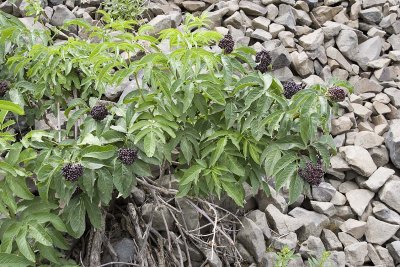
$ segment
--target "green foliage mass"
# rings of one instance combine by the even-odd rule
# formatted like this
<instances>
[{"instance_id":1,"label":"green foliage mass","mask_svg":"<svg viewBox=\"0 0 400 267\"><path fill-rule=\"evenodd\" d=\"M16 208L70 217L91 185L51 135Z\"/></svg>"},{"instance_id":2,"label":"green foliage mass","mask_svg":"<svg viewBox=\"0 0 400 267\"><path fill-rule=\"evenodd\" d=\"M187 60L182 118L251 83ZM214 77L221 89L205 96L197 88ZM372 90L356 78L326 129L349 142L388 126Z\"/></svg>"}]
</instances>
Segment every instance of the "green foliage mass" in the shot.
<instances>
[{"instance_id":1,"label":"green foliage mass","mask_svg":"<svg viewBox=\"0 0 400 267\"><path fill-rule=\"evenodd\" d=\"M143 25L133 32L134 21L115 20L108 14L101 11L103 26L93 26L81 20L70 21L63 27L79 27L81 37L69 37L63 42L54 42L52 37L64 34L59 29L30 31L13 17L0 12L0 43L1 79L11 80L11 88L0 103L0 150L4 159L0 163L0 212L4 218L0 220L0 262L6 264L32 265L45 262L64 266L72 263L64 261L61 251L69 248L63 237L67 234L78 239L87 228L86 217L95 228L100 227L102 211L116 195L127 198L136 182L136 177L155 177L162 165L173 166L174 174L179 180L179 197L187 195L207 196L228 194L239 206L244 204L243 182L249 183L255 191L262 189L268 191L270 182L274 182L276 188L289 187L290 202L295 201L308 186L298 174L299 167L321 155L327 168L334 145L328 129L332 103L326 98L327 87L319 85L305 88L289 100L284 97L282 84L269 73L263 74L255 70L254 49L239 46L229 55L209 47L222 38L220 34L202 27L208 22L205 16L197 17L187 16L181 31L172 28L162 31L157 38L147 35L148 25ZM58 117L62 111L67 119L66 126L58 125L48 130L32 130L16 141L11 127L14 121L6 118L10 111L17 120L24 118L29 125L51 113ZM108 86L119 84L129 76L136 84L130 93L116 103L100 100ZM84 166L84 174L75 182L66 181L60 171L67 163L78 163ZM117 152L122 146L138 150L138 159L131 165L124 165L118 159ZM106 105L109 115L101 121L94 120L89 113L92 107L99 104ZM161 51L156 45L161 42L170 44L171 52Z\"/></svg>"}]
</instances>

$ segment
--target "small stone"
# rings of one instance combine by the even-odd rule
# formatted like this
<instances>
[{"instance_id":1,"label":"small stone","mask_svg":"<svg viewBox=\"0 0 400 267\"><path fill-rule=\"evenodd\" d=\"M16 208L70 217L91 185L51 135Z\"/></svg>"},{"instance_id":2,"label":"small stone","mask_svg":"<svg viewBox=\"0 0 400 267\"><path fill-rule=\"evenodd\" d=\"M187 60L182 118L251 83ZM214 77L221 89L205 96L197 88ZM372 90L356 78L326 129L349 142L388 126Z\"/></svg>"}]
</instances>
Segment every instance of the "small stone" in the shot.
<instances>
[{"instance_id":1,"label":"small stone","mask_svg":"<svg viewBox=\"0 0 400 267\"><path fill-rule=\"evenodd\" d=\"M389 154L387 148L383 145L379 147L375 147L368 150L374 162L378 167L385 166L389 161Z\"/></svg>"},{"instance_id":2,"label":"small stone","mask_svg":"<svg viewBox=\"0 0 400 267\"><path fill-rule=\"evenodd\" d=\"M344 146L346 147L341 147L339 150L342 154L343 157L352 168L353 170L363 176L368 177L372 175L375 171L377 167L366 149L359 146Z\"/></svg>"},{"instance_id":3,"label":"small stone","mask_svg":"<svg viewBox=\"0 0 400 267\"><path fill-rule=\"evenodd\" d=\"M266 247L262 230L251 220L245 217L242 221L243 228L239 231L237 235L237 239L246 249L254 258L258 262L260 262L266 250Z\"/></svg>"},{"instance_id":4,"label":"small stone","mask_svg":"<svg viewBox=\"0 0 400 267\"><path fill-rule=\"evenodd\" d=\"M289 233L289 234L281 236L273 237L272 239L271 246L277 250L281 250L286 246L290 249L295 249L297 246L298 241L296 233L292 232Z\"/></svg>"},{"instance_id":5,"label":"small stone","mask_svg":"<svg viewBox=\"0 0 400 267\"><path fill-rule=\"evenodd\" d=\"M379 93L382 91L383 88L384 87L374 81L370 80L366 78L364 78L357 80L358 81L354 84L355 92L355 93L360 94L368 92Z\"/></svg>"},{"instance_id":6,"label":"small stone","mask_svg":"<svg viewBox=\"0 0 400 267\"><path fill-rule=\"evenodd\" d=\"M353 190L359 189L359 187L356 182L351 181L347 181L342 183L341 183L338 189L339 191L340 192L344 194Z\"/></svg>"},{"instance_id":7,"label":"small stone","mask_svg":"<svg viewBox=\"0 0 400 267\"><path fill-rule=\"evenodd\" d=\"M391 102L395 107L400 108L400 90L391 87L384 90L384 92L389 98Z\"/></svg>"},{"instance_id":8,"label":"small stone","mask_svg":"<svg viewBox=\"0 0 400 267\"><path fill-rule=\"evenodd\" d=\"M340 240L344 247L354 244L358 242L359 241L350 235L344 232L339 232L338 235L339 240Z\"/></svg>"},{"instance_id":9,"label":"small stone","mask_svg":"<svg viewBox=\"0 0 400 267\"><path fill-rule=\"evenodd\" d=\"M400 241L395 241L389 244L388 244L386 248L387 248L395 263L398 264L400 263Z\"/></svg>"},{"instance_id":10,"label":"small stone","mask_svg":"<svg viewBox=\"0 0 400 267\"><path fill-rule=\"evenodd\" d=\"M356 189L350 191L346 193L346 197L353 211L359 216L361 216L364 212L366 208L374 196L375 194L372 192L368 190L364 189Z\"/></svg>"},{"instance_id":11,"label":"small stone","mask_svg":"<svg viewBox=\"0 0 400 267\"><path fill-rule=\"evenodd\" d=\"M261 29L267 31L268 31L269 27L268 26L270 25L271 21L268 19L262 16L260 16L252 20L252 24L253 28L257 29ZM272 36L274 36L273 34Z\"/></svg>"},{"instance_id":12,"label":"small stone","mask_svg":"<svg viewBox=\"0 0 400 267\"><path fill-rule=\"evenodd\" d=\"M332 199L336 192L336 190L331 184L324 182L323 182L318 186L313 186L312 189L312 196L314 200L319 201L328 202Z\"/></svg>"},{"instance_id":13,"label":"small stone","mask_svg":"<svg viewBox=\"0 0 400 267\"><path fill-rule=\"evenodd\" d=\"M112 242L112 246L118 258L118 261L123 262L135 262L135 256L136 246L133 240L128 238L124 238L120 240L113 243Z\"/></svg>"},{"instance_id":14,"label":"small stone","mask_svg":"<svg viewBox=\"0 0 400 267\"><path fill-rule=\"evenodd\" d=\"M333 265L334 266L338 267L343 266L345 266L346 260L345 253L342 251L330 251L330 256L328 262L331 262Z\"/></svg>"},{"instance_id":15,"label":"small stone","mask_svg":"<svg viewBox=\"0 0 400 267\"><path fill-rule=\"evenodd\" d=\"M367 222L367 229L365 234L367 242L381 245L394 236L397 231L400 227L399 225L390 224L386 222L381 221L372 216L369 216Z\"/></svg>"},{"instance_id":16,"label":"small stone","mask_svg":"<svg viewBox=\"0 0 400 267\"><path fill-rule=\"evenodd\" d=\"M392 121L392 123L386 136L385 143L389 151L390 158L393 164L398 168L400 168L400 120L394 120L396 121Z\"/></svg>"},{"instance_id":17,"label":"small stone","mask_svg":"<svg viewBox=\"0 0 400 267\"><path fill-rule=\"evenodd\" d=\"M359 146L360 146L367 149L379 146L384 143L384 138L373 132L362 131L362 132L357 133L354 141L354 145Z\"/></svg>"},{"instance_id":18,"label":"small stone","mask_svg":"<svg viewBox=\"0 0 400 267\"><path fill-rule=\"evenodd\" d=\"M331 201L331 203L338 206L342 206L345 205L345 204L347 200L345 196L341 193L337 191Z\"/></svg>"},{"instance_id":19,"label":"small stone","mask_svg":"<svg viewBox=\"0 0 400 267\"><path fill-rule=\"evenodd\" d=\"M244 11L246 15L255 16L263 16L267 13L267 9L266 8L251 1L245 1L243 0L239 2L239 8Z\"/></svg>"},{"instance_id":20,"label":"small stone","mask_svg":"<svg viewBox=\"0 0 400 267\"><path fill-rule=\"evenodd\" d=\"M343 247L341 242L340 242L338 238L331 230L327 229L323 229L321 235L321 239L323 242L327 250L342 250Z\"/></svg>"},{"instance_id":21,"label":"small stone","mask_svg":"<svg viewBox=\"0 0 400 267\"><path fill-rule=\"evenodd\" d=\"M299 40L301 46L306 50L314 50L316 49L323 44L324 39L324 35L321 28L309 34L302 36Z\"/></svg>"},{"instance_id":22,"label":"small stone","mask_svg":"<svg viewBox=\"0 0 400 267\"><path fill-rule=\"evenodd\" d=\"M291 53L292 61L295 70L301 77L305 77L308 76L314 72L314 68L313 61L309 59L307 55L304 51L300 53L296 51L295 51Z\"/></svg>"},{"instance_id":23,"label":"small stone","mask_svg":"<svg viewBox=\"0 0 400 267\"><path fill-rule=\"evenodd\" d=\"M171 28L172 24L171 16L167 15L158 15L152 19L148 24L151 26L152 26L152 30L149 31L150 34L155 35L159 33L161 31L165 29Z\"/></svg>"},{"instance_id":24,"label":"small stone","mask_svg":"<svg viewBox=\"0 0 400 267\"><path fill-rule=\"evenodd\" d=\"M204 2L200 1L184 1L183 3L182 1L182 6L187 10L191 12L201 11L205 9L206 8L206 4Z\"/></svg>"},{"instance_id":25,"label":"small stone","mask_svg":"<svg viewBox=\"0 0 400 267\"><path fill-rule=\"evenodd\" d=\"M398 61L396 62L400 61L400 50L396 50L394 51L389 51L389 55L388 53L389 58L393 60L394 61Z\"/></svg>"},{"instance_id":26,"label":"small stone","mask_svg":"<svg viewBox=\"0 0 400 267\"><path fill-rule=\"evenodd\" d=\"M272 39L272 35L269 32L262 29L256 29L255 31L251 33L251 37L255 39L261 40L262 41L267 41Z\"/></svg>"},{"instance_id":27,"label":"small stone","mask_svg":"<svg viewBox=\"0 0 400 267\"><path fill-rule=\"evenodd\" d=\"M336 212L335 207L332 203L328 202L311 201L311 205L313 209L314 210L319 213L321 213L328 216L329 217L333 216Z\"/></svg>"},{"instance_id":28,"label":"small stone","mask_svg":"<svg viewBox=\"0 0 400 267\"><path fill-rule=\"evenodd\" d=\"M374 8L370 8L362 10L361 9L360 15L361 17L365 22L374 24L379 23L383 16L382 12L376 7L372 7Z\"/></svg>"},{"instance_id":29,"label":"small stone","mask_svg":"<svg viewBox=\"0 0 400 267\"><path fill-rule=\"evenodd\" d=\"M343 54L344 55L350 59L354 59L356 55L358 52L358 39L357 35L354 31L349 29L350 30L344 29L346 30L341 30L336 40L336 41L338 48Z\"/></svg>"},{"instance_id":30,"label":"small stone","mask_svg":"<svg viewBox=\"0 0 400 267\"><path fill-rule=\"evenodd\" d=\"M336 61L339 65L347 71L350 72L352 72L352 66L340 52L340 51L335 48L331 46L326 49L326 53L327 57L332 59Z\"/></svg>"},{"instance_id":31,"label":"small stone","mask_svg":"<svg viewBox=\"0 0 400 267\"><path fill-rule=\"evenodd\" d=\"M51 16L50 24L56 26L62 26L66 21L71 20L76 18L75 16L66 6L62 5L58 5L53 7L54 11L52 18Z\"/></svg>"},{"instance_id":32,"label":"small stone","mask_svg":"<svg viewBox=\"0 0 400 267\"><path fill-rule=\"evenodd\" d=\"M246 215L246 217L252 220L262 231L264 235L265 239L267 239L267 240L271 238L271 232L269 227L268 224L265 213L259 210L254 210L252 211Z\"/></svg>"},{"instance_id":33,"label":"small stone","mask_svg":"<svg viewBox=\"0 0 400 267\"><path fill-rule=\"evenodd\" d=\"M320 238L314 236L310 236L307 240L302 243L300 247L299 252L303 257L308 258L312 257L320 259L325 249L324 245Z\"/></svg>"},{"instance_id":34,"label":"small stone","mask_svg":"<svg viewBox=\"0 0 400 267\"><path fill-rule=\"evenodd\" d=\"M400 215L394 211L390 209L385 205L381 202L377 201L373 201L372 203L373 207L373 213L377 219L390 223L398 225L400 225Z\"/></svg>"},{"instance_id":35,"label":"small stone","mask_svg":"<svg viewBox=\"0 0 400 267\"><path fill-rule=\"evenodd\" d=\"M273 38L276 38L279 34L281 32L285 30L285 27L282 25L274 23L273 23L269 26L269 30L268 30L270 34L271 34Z\"/></svg>"},{"instance_id":36,"label":"small stone","mask_svg":"<svg viewBox=\"0 0 400 267\"><path fill-rule=\"evenodd\" d=\"M266 215L269 223L271 223L271 227L280 234L282 235L291 232L295 231L300 228L303 224L300 220L287 215L281 213L274 205L270 204L267 208L266 211Z\"/></svg>"},{"instance_id":37,"label":"small stone","mask_svg":"<svg viewBox=\"0 0 400 267\"><path fill-rule=\"evenodd\" d=\"M152 226L155 230L162 231L167 231L167 227L170 231L173 228L174 220L167 207L163 206L161 206L156 209L153 204L149 203L145 203L141 208L142 212L142 216L144 220L148 223L149 223L151 218L152 218ZM164 223L164 219L165 217L165 221ZM154 214L153 216L151 215Z\"/></svg>"},{"instance_id":38,"label":"small stone","mask_svg":"<svg viewBox=\"0 0 400 267\"><path fill-rule=\"evenodd\" d=\"M367 65L367 63L371 61L379 58L382 48L382 39L378 36L376 36L365 41L358 46L358 53L356 56L356 60L362 69L366 69Z\"/></svg>"},{"instance_id":39,"label":"small stone","mask_svg":"<svg viewBox=\"0 0 400 267\"><path fill-rule=\"evenodd\" d=\"M314 8L312 11L312 13L317 21L320 25L324 24L327 21L331 21L335 15L336 16L340 11L344 10L342 9L344 8L340 6L336 7L321 6Z\"/></svg>"},{"instance_id":40,"label":"small stone","mask_svg":"<svg viewBox=\"0 0 400 267\"><path fill-rule=\"evenodd\" d=\"M358 242L351 245L345 247L344 251L346 255L346 262L352 265L353 266L362 266L368 253L367 244L367 242Z\"/></svg>"},{"instance_id":41,"label":"small stone","mask_svg":"<svg viewBox=\"0 0 400 267\"><path fill-rule=\"evenodd\" d=\"M359 239L365 234L366 228L366 224L365 222L352 219L349 219L343 223L339 228L344 232L349 234L353 236L354 238Z\"/></svg>"},{"instance_id":42,"label":"small stone","mask_svg":"<svg viewBox=\"0 0 400 267\"><path fill-rule=\"evenodd\" d=\"M322 229L326 228L329 224L329 219L327 216L320 214L316 212L307 210L300 207L296 207L288 213L302 223L302 227L296 232L300 241L304 241L310 236L315 236L319 237L321 233Z\"/></svg>"},{"instance_id":43,"label":"small stone","mask_svg":"<svg viewBox=\"0 0 400 267\"><path fill-rule=\"evenodd\" d=\"M387 249L377 245L373 247L375 247L376 251L380 258L383 262L383 266L390 267L395 267L393 259L388 250L389 249Z\"/></svg>"},{"instance_id":44,"label":"small stone","mask_svg":"<svg viewBox=\"0 0 400 267\"><path fill-rule=\"evenodd\" d=\"M371 117L372 112L371 110L362 105L354 103L351 104L351 105L354 110L354 113L361 118L365 120L369 119L370 115Z\"/></svg>"},{"instance_id":45,"label":"small stone","mask_svg":"<svg viewBox=\"0 0 400 267\"><path fill-rule=\"evenodd\" d=\"M344 133L348 131L352 128L353 124L353 123L349 117L343 116L337 119L333 119L331 122L331 128L332 126L331 133L333 136L338 135Z\"/></svg>"},{"instance_id":46,"label":"small stone","mask_svg":"<svg viewBox=\"0 0 400 267\"><path fill-rule=\"evenodd\" d=\"M398 193L400 189L400 180L396 179L394 180L390 180L383 186L379 192L379 197L381 201L382 201L397 212L400 213L400 194Z\"/></svg>"},{"instance_id":47,"label":"small stone","mask_svg":"<svg viewBox=\"0 0 400 267\"><path fill-rule=\"evenodd\" d=\"M379 167L370 177L363 185L364 186L374 192L377 192L394 173L396 172L392 169L391 169L384 167Z\"/></svg>"}]
</instances>

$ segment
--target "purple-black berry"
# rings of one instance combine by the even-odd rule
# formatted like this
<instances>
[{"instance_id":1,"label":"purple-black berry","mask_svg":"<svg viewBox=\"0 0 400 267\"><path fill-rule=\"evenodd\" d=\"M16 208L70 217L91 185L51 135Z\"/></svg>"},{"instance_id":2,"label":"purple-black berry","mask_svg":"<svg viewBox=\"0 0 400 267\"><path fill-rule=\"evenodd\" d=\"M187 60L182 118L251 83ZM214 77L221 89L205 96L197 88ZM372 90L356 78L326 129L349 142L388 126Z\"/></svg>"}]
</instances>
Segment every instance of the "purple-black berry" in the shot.
<instances>
[{"instance_id":1,"label":"purple-black berry","mask_svg":"<svg viewBox=\"0 0 400 267\"><path fill-rule=\"evenodd\" d=\"M345 100L346 94L345 90L343 88L336 86L334 86L328 89L328 94L330 99L335 102L341 102Z\"/></svg>"},{"instance_id":2,"label":"purple-black berry","mask_svg":"<svg viewBox=\"0 0 400 267\"><path fill-rule=\"evenodd\" d=\"M120 148L118 151L118 158L123 164L127 165L131 165L137 158L137 151L129 148Z\"/></svg>"},{"instance_id":3,"label":"purple-black berry","mask_svg":"<svg viewBox=\"0 0 400 267\"><path fill-rule=\"evenodd\" d=\"M91 115L94 120L99 121L103 120L108 114L107 108L106 107L102 105L98 105L93 107L90 113Z\"/></svg>"},{"instance_id":4,"label":"purple-black berry","mask_svg":"<svg viewBox=\"0 0 400 267\"><path fill-rule=\"evenodd\" d=\"M302 84L297 84L293 81L288 81L284 83L283 82L284 94L285 98L290 99L298 92L304 88L304 85Z\"/></svg>"},{"instance_id":5,"label":"purple-black berry","mask_svg":"<svg viewBox=\"0 0 400 267\"><path fill-rule=\"evenodd\" d=\"M256 57L255 62L258 63L258 64L255 69L261 71L259 72L263 73L267 72L272 60L270 53L268 51L262 50L256 54Z\"/></svg>"},{"instance_id":6,"label":"purple-black berry","mask_svg":"<svg viewBox=\"0 0 400 267\"><path fill-rule=\"evenodd\" d=\"M325 173L323 168L321 159L319 157L317 163L314 163L310 161L305 164L307 165L303 168L300 168L298 171L299 176L301 177L311 185L313 185L318 186L322 181L324 174Z\"/></svg>"},{"instance_id":7,"label":"purple-black berry","mask_svg":"<svg viewBox=\"0 0 400 267\"><path fill-rule=\"evenodd\" d=\"M231 34L226 34L223 39L221 39L218 45L221 49L224 49L224 53L227 54L233 53L232 52L234 48L235 43L234 42Z\"/></svg>"},{"instance_id":8,"label":"purple-black berry","mask_svg":"<svg viewBox=\"0 0 400 267\"><path fill-rule=\"evenodd\" d=\"M4 80L0 81L0 97L3 97L9 89L10 85L11 84L7 81Z\"/></svg>"},{"instance_id":9,"label":"purple-black berry","mask_svg":"<svg viewBox=\"0 0 400 267\"><path fill-rule=\"evenodd\" d=\"M67 181L76 181L80 177L83 175L83 167L81 164L75 163L68 163L62 168L61 172Z\"/></svg>"}]
</instances>

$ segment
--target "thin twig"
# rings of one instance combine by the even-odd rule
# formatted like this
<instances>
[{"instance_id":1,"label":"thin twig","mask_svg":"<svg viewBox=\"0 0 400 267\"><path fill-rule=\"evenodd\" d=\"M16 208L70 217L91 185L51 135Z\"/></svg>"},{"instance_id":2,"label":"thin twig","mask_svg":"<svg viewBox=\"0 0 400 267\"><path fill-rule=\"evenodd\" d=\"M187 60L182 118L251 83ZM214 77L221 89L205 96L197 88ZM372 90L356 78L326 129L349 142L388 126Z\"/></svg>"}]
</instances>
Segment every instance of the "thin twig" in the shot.
<instances>
[{"instance_id":1,"label":"thin twig","mask_svg":"<svg viewBox=\"0 0 400 267\"><path fill-rule=\"evenodd\" d=\"M216 210L216 209L211 206L210 206L214 212L215 216L213 231L213 234L211 246L211 260L213 259L214 253L214 249L215 241L216 231L218 220L218 214Z\"/></svg>"},{"instance_id":2,"label":"thin twig","mask_svg":"<svg viewBox=\"0 0 400 267\"><path fill-rule=\"evenodd\" d=\"M57 102L57 120L58 136L58 140L60 144L61 141L61 125L60 110L60 104L58 100Z\"/></svg>"}]
</instances>

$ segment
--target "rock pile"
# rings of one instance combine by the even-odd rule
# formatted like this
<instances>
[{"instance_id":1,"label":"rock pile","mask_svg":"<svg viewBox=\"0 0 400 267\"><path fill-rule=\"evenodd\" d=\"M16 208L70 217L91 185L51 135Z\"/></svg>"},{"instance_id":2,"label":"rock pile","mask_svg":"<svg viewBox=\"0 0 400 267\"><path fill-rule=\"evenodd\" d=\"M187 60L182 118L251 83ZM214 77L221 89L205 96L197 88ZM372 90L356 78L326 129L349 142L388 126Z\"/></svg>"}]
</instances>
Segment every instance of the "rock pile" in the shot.
<instances>
[{"instance_id":1,"label":"rock pile","mask_svg":"<svg viewBox=\"0 0 400 267\"><path fill-rule=\"evenodd\" d=\"M308 84L323 83L333 77L349 81L356 90L341 103L337 116L332 119L332 133L338 152L331 160L331 165L321 186L313 187L310 195L289 206L286 194L273 192L270 197L260 193L247 196L246 214L242 219L242 227L237 234L237 249L248 264L255 266L273 266L277 256L276 252L287 246L301 255L290 262L288 266L302 266L304 261L311 257L320 258L324 250L331 251L330 259L332 266L395 266L400 264L400 173L400 88L400 0L394 0L278 0L182 1L155 0L150 2L146 12L150 25L154 26L154 34L165 28L180 26L184 12L196 13L207 12L216 30L224 34L230 33L237 45L251 45L258 51L265 49L271 53L274 75L283 81L302 81ZM49 25L60 25L66 20L80 17L91 22L101 1L43 0ZM0 10L22 17L26 14L26 0L14 2L2 1ZM195 230L200 224L199 214L188 205L186 212L191 218ZM196 255L192 266L196 266L210 254L208 250ZM224 266L216 254L209 262L210 266ZM156 214L152 226L157 227L155 223L159 219L159 228L166 225ZM144 214L152 212L151 203L142 206ZM34 27L33 20L20 18L27 26ZM126 91L127 85L122 85L112 90ZM145 195L136 189L134 196Z\"/></svg>"}]
</instances>

